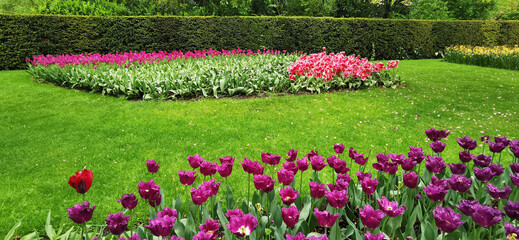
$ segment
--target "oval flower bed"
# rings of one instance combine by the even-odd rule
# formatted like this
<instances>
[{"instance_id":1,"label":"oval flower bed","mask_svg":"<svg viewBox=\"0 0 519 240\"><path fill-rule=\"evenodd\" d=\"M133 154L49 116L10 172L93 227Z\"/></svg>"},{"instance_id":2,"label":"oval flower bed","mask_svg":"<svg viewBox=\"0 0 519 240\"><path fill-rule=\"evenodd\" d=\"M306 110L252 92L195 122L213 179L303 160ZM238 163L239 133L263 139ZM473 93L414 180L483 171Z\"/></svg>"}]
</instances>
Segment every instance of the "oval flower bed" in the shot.
<instances>
[{"instance_id":1,"label":"oval flower bed","mask_svg":"<svg viewBox=\"0 0 519 240\"><path fill-rule=\"evenodd\" d=\"M238 163L243 171L235 171L235 158L228 156L219 158L219 163L206 161L199 155L186 157L192 169L178 170L179 183L190 187L191 199L181 199L180 195L168 197L160 186L152 179L141 181L136 188L136 193L125 194L118 200L126 211L108 214L106 221L105 234L97 228L88 224L97 206L85 201L68 209L69 218L80 226L79 230L70 229L65 237L76 239L197 239L276 239L280 240L329 239L416 239L514 239L519 235L519 228L512 224L519 220L519 162L519 140L510 140L505 137L494 137L494 142L487 136L481 137L481 144L467 136L457 139L458 145L463 149L459 151L459 160L448 165L441 155L447 145L441 141L451 133L446 130L426 129L426 135L431 140L430 149L431 154L426 154L422 148L410 146L407 154L377 153L374 161L370 160L371 150L367 155L340 144L333 145L334 154L326 158L314 150L304 156L293 149L288 152L286 157L268 153L261 153L261 162L245 158ZM93 179L92 171L85 169L70 177L69 185L84 196L90 189ZM149 222L136 226L127 226L133 210L139 201L147 201L150 214ZM233 174L247 174L247 195L235 200L229 186L228 179ZM155 160L147 160L148 172L157 173L160 167ZM349 168L355 165L359 170L352 176ZM225 183L217 182L215 174L220 174ZM302 181L305 173L311 175L310 181ZM512 164L502 166L505 161Z\"/></svg>"},{"instance_id":2,"label":"oval flower bed","mask_svg":"<svg viewBox=\"0 0 519 240\"><path fill-rule=\"evenodd\" d=\"M247 50L217 51L211 49L184 53L179 51L169 52L136 52L109 54L87 54L51 56L35 56L27 60L29 67L28 71L33 77L42 81L73 88L79 88L110 95L119 96L135 99L171 99L215 96L256 95L267 92L278 93L323 92L336 89L355 89L373 86L395 87L401 82L395 71L387 71L398 66L392 61L385 66L381 63L371 64L365 59L353 56L345 57L344 53L332 54L323 53L304 55L300 52L288 53L284 51L261 50L255 51ZM296 81L296 76L300 76Z\"/></svg>"}]
</instances>

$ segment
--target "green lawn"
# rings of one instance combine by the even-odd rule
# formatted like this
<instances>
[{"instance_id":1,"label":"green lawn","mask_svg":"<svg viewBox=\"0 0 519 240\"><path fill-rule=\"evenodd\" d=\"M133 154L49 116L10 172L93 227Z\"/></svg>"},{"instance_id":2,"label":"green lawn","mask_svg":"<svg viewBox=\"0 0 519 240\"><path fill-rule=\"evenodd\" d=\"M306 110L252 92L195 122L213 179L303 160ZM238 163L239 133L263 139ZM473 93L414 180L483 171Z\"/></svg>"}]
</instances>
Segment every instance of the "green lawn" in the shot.
<instances>
[{"instance_id":1,"label":"green lawn","mask_svg":"<svg viewBox=\"0 0 519 240\"><path fill-rule=\"evenodd\" d=\"M409 145L424 147L429 154L424 128L450 128L451 132L444 157L450 162L457 161L458 148L455 137L490 135L502 135L519 139L519 119L517 114L519 98L519 71L503 70L447 63L437 60L401 61L398 71L407 84L407 88L391 89L369 89L358 91L347 91L315 95L293 95L243 99L232 98L185 101L131 101L37 83L24 71L0 71L0 181L3 185L0 191L0 238L19 218L24 218L17 235L37 229L42 234L47 212L52 210L54 226L63 222L71 225L65 209L82 200L66 182L71 175L85 166L93 170L94 182L86 198L97 206L93 219L93 223L102 224L108 213L120 211L120 205L116 201L123 193L137 192L138 181L151 179L145 168L145 159L156 159L161 167L156 180L166 192L166 202L170 202L174 187L172 176L180 169L188 169L187 155L199 154L207 160L216 161L218 157L230 155L241 161L245 156L259 161L261 151L285 155L291 147L299 149L301 156L314 149L326 156L333 154L333 144L341 142L365 153L373 145L375 153L381 151L407 153ZM237 161L231 178L234 189L246 189L246 177ZM144 202L139 203L139 216L146 216ZM178 191L187 196L187 189L179 187Z\"/></svg>"}]
</instances>

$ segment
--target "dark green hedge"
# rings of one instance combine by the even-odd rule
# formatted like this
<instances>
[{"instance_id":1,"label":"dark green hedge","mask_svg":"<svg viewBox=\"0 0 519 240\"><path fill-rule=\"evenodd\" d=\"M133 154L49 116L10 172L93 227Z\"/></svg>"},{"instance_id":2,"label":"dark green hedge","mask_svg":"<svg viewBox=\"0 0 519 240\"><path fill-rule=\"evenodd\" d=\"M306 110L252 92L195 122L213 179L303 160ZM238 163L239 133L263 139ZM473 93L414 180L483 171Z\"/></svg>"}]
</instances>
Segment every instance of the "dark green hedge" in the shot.
<instances>
[{"instance_id":1,"label":"dark green hedge","mask_svg":"<svg viewBox=\"0 0 519 240\"><path fill-rule=\"evenodd\" d=\"M296 17L169 17L99 17L77 16L35 15L10 15L0 14L0 69L21 69L26 67L25 59L33 55L46 54L58 54L92 52L107 53L111 52L137 50L142 51L212 49L254 49L263 48L292 51L318 52L325 45L329 51L337 52L344 51L348 54L358 54L364 57L380 59L413 59L434 57L436 52L447 46L455 44L486 45L519 44L519 21L448 21L326 18Z\"/></svg>"}]
</instances>

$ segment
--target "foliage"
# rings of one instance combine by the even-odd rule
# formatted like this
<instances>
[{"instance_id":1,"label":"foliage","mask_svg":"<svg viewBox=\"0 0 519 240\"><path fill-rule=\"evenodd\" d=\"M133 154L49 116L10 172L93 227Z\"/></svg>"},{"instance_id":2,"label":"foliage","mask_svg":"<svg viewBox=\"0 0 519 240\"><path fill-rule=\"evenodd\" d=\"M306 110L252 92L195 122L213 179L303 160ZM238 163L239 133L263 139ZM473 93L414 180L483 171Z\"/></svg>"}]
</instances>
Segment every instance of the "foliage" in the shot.
<instances>
[{"instance_id":1,"label":"foliage","mask_svg":"<svg viewBox=\"0 0 519 240\"><path fill-rule=\"evenodd\" d=\"M304 91L317 92L324 92L335 89L355 89L372 86L382 85L386 87L396 87L401 80L386 72L384 64L380 63L375 64L381 68L365 74L365 65L372 65L365 60L359 67L359 75L345 76L340 76L328 83L332 78L309 75L297 81L290 81L287 69L298 57L298 55L287 55L280 52L269 51L244 55L248 52L239 50L231 53L211 56L213 51L206 55L181 55L177 57L162 57L158 54L134 54L121 60L116 59L127 54L111 55L107 57L97 55L61 56L56 59L42 56L36 57L31 61L28 72L39 80L73 88L85 89L109 95L146 99L172 99L215 96L256 95L267 92L280 93L296 93ZM95 61L83 60L87 58ZM141 57L138 55L151 57Z\"/></svg>"},{"instance_id":2,"label":"foliage","mask_svg":"<svg viewBox=\"0 0 519 240\"><path fill-rule=\"evenodd\" d=\"M72 15L106 16L113 16L128 15L129 13L128 9L124 5L120 5L116 2L112 2L107 0L91 0L87 1L81 0L36 0L36 12L43 14L49 14Z\"/></svg>"},{"instance_id":3,"label":"foliage","mask_svg":"<svg viewBox=\"0 0 519 240\"><path fill-rule=\"evenodd\" d=\"M477 19L489 19L492 12L493 12L496 5L496 0L446 0L448 8L452 17L452 18L460 20Z\"/></svg>"},{"instance_id":4,"label":"foliage","mask_svg":"<svg viewBox=\"0 0 519 240\"><path fill-rule=\"evenodd\" d=\"M426 19L445 20L450 18L450 13L448 9L447 2L444 0L419 0L414 2L411 8L409 15L409 19Z\"/></svg>"},{"instance_id":5,"label":"foliage","mask_svg":"<svg viewBox=\"0 0 519 240\"><path fill-rule=\"evenodd\" d=\"M519 37L516 33L519 29L519 21L433 21L411 20L325 18L293 17L97 17L42 15L0 15L0 28L9 34L0 34L0 69L19 69L26 68L25 59L34 55L47 54L57 55L66 54L78 54L86 52L109 53L135 51L168 51L179 50L186 51L198 49L260 49L264 48L283 49L288 51L319 52L325 45L331 53L344 51L346 55L356 54L374 59L410 59L435 58L435 53L450 45L510 45L519 44Z\"/></svg>"},{"instance_id":6,"label":"foliage","mask_svg":"<svg viewBox=\"0 0 519 240\"><path fill-rule=\"evenodd\" d=\"M514 47L501 46L491 47L453 46L447 47L443 53L444 60L450 62L474 65L515 70L519 70L519 45L512 46Z\"/></svg>"}]
</instances>

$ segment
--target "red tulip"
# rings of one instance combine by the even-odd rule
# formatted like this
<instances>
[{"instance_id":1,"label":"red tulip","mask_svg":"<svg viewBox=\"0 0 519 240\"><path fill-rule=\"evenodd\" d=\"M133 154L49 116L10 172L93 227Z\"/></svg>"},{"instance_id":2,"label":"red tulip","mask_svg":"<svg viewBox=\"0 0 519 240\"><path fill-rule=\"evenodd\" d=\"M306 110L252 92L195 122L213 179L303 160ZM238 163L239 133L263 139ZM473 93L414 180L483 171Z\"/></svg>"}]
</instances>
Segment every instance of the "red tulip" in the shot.
<instances>
[{"instance_id":1,"label":"red tulip","mask_svg":"<svg viewBox=\"0 0 519 240\"><path fill-rule=\"evenodd\" d=\"M68 182L68 183L71 187L75 188L77 192L83 194L87 192L90 188L92 184L93 176L93 175L92 171L88 169L84 169L84 170L76 172L75 175L71 176Z\"/></svg>"}]
</instances>

